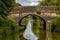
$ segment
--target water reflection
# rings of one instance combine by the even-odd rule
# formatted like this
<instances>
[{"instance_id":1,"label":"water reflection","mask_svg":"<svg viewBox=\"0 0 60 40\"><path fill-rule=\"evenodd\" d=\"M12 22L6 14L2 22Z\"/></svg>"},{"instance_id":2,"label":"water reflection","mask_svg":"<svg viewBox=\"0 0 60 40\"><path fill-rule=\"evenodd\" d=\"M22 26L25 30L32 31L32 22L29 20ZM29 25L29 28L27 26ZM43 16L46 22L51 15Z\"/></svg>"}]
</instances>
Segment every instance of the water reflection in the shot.
<instances>
[{"instance_id":1,"label":"water reflection","mask_svg":"<svg viewBox=\"0 0 60 40\"><path fill-rule=\"evenodd\" d=\"M60 40L60 31L59 33L55 32L52 32L52 40Z\"/></svg>"},{"instance_id":2,"label":"water reflection","mask_svg":"<svg viewBox=\"0 0 60 40\"><path fill-rule=\"evenodd\" d=\"M26 28L25 32L23 33L23 37L27 39L28 40L38 40L38 39L34 33L32 31L32 20L29 20L27 25Z\"/></svg>"}]
</instances>

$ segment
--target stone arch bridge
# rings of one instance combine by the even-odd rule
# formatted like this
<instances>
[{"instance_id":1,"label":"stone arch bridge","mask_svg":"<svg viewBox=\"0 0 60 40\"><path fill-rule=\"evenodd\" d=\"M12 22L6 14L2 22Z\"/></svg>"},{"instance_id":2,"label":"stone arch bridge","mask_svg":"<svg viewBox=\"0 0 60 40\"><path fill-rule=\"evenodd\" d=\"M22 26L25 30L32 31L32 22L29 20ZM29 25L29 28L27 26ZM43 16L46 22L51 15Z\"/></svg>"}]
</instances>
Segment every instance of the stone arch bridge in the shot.
<instances>
[{"instance_id":1,"label":"stone arch bridge","mask_svg":"<svg viewBox=\"0 0 60 40\"><path fill-rule=\"evenodd\" d=\"M24 17L28 15L34 15L38 16L44 20L45 22L45 31L47 29L48 30L49 29L48 24L49 24L51 19L53 19L57 16L59 15L56 15L56 8L58 7L54 6L32 6L22 7L18 6L20 7L14 7L10 13L8 17L12 20L13 18L15 22L19 23L20 20ZM48 40L50 39L49 35L51 34L47 33L47 31L43 32L45 33L45 39Z\"/></svg>"},{"instance_id":2,"label":"stone arch bridge","mask_svg":"<svg viewBox=\"0 0 60 40\"><path fill-rule=\"evenodd\" d=\"M54 6L31 6L23 7L17 6L19 7L14 7L10 13L8 17L12 18L13 19L18 23L22 17L23 17L30 14L32 15L36 15L39 16L45 20L46 22L56 17L57 16L56 13L56 8L58 7Z\"/></svg>"}]
</instances>

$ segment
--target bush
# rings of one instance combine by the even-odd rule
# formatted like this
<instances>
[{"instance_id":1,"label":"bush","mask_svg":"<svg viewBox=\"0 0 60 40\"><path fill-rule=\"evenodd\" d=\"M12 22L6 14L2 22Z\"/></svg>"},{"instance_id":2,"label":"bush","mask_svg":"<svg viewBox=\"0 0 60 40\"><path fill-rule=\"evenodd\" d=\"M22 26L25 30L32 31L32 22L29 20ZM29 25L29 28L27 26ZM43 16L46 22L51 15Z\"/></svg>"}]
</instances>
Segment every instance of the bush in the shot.
<instances>
[{"instance_id":1,"label":"bush","mask_svg":"<svg viewBox=\"0 0 60 40\"><path fill-rule=\"evenodd\" d=\"M16 25L17 24L12 21L7 18L9 17L5 17L5 20L1 15L0 17L0 39L3 40L8 40L6 39L10 40L16 39L15 38L15 37L12 39L12 37L18 33L19 27ZM9 37L11 39L6 38Z\"/></svg>"},{"instance_id":2,"label":"bush","mask_svg":"<svg viewBox=\"0 0 60 40\"><path fill-rule=\"evenodd\" d=\"M60 18L58 17L56 17L56 18L52 20L51 27L51 31L54 32L55 31L56 32L60 32Z\"/></svg>"},{"instance_id":3,"label":"bush","mask_svg":"<svg viewBox=\"0 0 60 40\"><path fill-rule=\"evenodd\" d=\"M9 12L13 9L14 5L14 2L16 1L12 0L0 0L0 40L15 40L15 37L19 29L19 27L15 24L17 23L12 22L14 21L9 20L7 16L9 14L7 13L11 13Z\"/></svg>"}]
</instances>

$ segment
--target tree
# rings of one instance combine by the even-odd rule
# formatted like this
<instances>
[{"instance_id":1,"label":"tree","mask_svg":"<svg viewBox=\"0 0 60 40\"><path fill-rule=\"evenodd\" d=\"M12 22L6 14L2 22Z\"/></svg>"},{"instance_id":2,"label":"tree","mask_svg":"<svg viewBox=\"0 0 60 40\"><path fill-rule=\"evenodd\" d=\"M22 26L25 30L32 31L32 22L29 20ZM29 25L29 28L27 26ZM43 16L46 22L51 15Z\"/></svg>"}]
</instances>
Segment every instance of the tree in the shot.
<instances>
[{"instance_id":1,"label":"tree","mask_svg":"<svg viewBox=\"0 0 60 40\"><path fill-rule=\"evenodd\" d=\"M19 27L15 24L17 23L15 23L8 18L7 16L14 6L14 2L16 1L13 0L0 0L0 40L15 40L15 37L19 30Z\"/></svg>"},{"instance_id":2,"label":"tree","mask_svg":"<svg viewBox=\"0 0 60 40\"><path fill-rule=\"evenodd\" d=\"M50 26L51 26L51 31L54 32L60 32L60 18L59 17L55 17L57 18L53 19Z\"/></svg>"},{"instance_id":3,"label":"tree","mask_svg":"<svg viewBox=\"0 0 60 40\"><path fill-rule=\"evenodd\" d=\"M6 15L4 16L8 15L8 14L11 10L13 6L14 0L0 0L0 15L3 15L1 16Z\"/></svg>"},{"instance_id":4,"label":"tree","mask_svg":"<svg viewBox=\"0 0 60 40\"><path fill-rule=\"evenodd\" d=\"M14 7L17 6L22 6L18 3L14 2Z\"/></svg>"},{"instance_id":5,"label":"tree","mask_svg":"<svg viewBox=\"0 0 60 40\"><path fill-rule=\"evenodd\" d=\"M41 2L40 5L51 6L59 6L60 2L59 0L45 0Z\"/></svg>"},{"instance_id":6,"label":"tree","mask_svg":"<svg viewBox=\"0 0 60 40\"><path fill-rule=\"evenodd\" d=\"M60 14L60 7L59 9L60 5L60 0L45 0L39 3L41 4L38 5L43 6L57 6L57 8L56 13Z\"/></svg>"}]
</instances>

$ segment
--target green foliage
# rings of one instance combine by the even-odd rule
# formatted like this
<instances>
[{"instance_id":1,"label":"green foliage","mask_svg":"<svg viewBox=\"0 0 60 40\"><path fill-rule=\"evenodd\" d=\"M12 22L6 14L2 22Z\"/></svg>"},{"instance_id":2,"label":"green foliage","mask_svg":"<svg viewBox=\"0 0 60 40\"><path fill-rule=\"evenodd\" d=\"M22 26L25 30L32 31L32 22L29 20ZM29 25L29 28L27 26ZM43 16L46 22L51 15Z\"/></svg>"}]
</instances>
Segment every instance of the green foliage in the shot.
<instances>
[{"instance_id":1,"label":"green foliage","mask_svg":"<svg viewBox=\"0 0 60 40\"><path fill-rule=\"evenodd\" d=\"M14 0L0 0L0 15L6 15L4 16L8 15L8 14L11 10L13 6Z\"/></svg>"},{"instance_id":2,"label":"green foliage","mask_svg":"<svg viewBox=\"0 0 60 40\"><path fill-rule=\"evenodd\" d=\"M51 31L55 32L53 31L57 32L60 32L60 18L58 17L54 19L51 24Z\"/></svg>"},{"instance_id":3,"label":"green foliage","mask_svg":"<svg viewBox=\"0 0 60 40\"><path fill-rule=\"evenodd\" d=\"M59 6L60 2L59 0L45 0L41 2L40 5L42 5L45 6L43 5L48 6Z\"/></svg>"},{"instance_id":4,"label":"green foliage","mask_svg":"<svg viewBox=\"0 0 60 40\"><path fill-rule=\"evenodd\" d=\"M17 23L15 23L8 18L7 16L10 11L11 11L14 6L14 0L0 0L0 40L15 40L17 38L15 38L18 33L19 29L19 27L15 24Z\"/></svg>"},{"instance_id":5,"label":"green foliage","mask_svg":"<svg viewBox=\"0 0 60 40\"><path fill-rule=\"evenodd\" d=\"M35 16L33 16L33 21L34 19L32 29L35 34L38 38L38 40L44 40L44 24L43 20L39 17Z\"/></svg>"},{"instance_id":6,"label":"green foliage","mask_svg":"<svg viewBox=\"0 0 60 40\"><path fill-rule=\"evenodd\" d=\"M18 3L14 2L14 7L18 6L22 6Z\"/></svg>"},{"instance_id":7,"label":"green foliage","mask_svg":"<svg viewBox=\"0 0 60 40\"><path fill-rule=\"evenodd\" d=\"M60 14L60 0L45 0L39 3L41 4L38 5L45 6L57 6L57 8L56 13L59 14Z\"/></svg>"},{"instance_id":8,"label":"green foliage","mask_svg":"<svg viewBox=\"0 0 60 40\"><path fill-rule=\"evenodd\" d=\"M7 37L11 36L12 37L18 33L19 27L16 25L17 24L7 18L6 16L5 19L1 16L0 17L0 37L1 35L0 39L3 40L1 39L6 40L8 39ZM12 40L12 38L10 39L11 40ZM14 37L14 39L15 39L15 38Z\"/></svg>"}]
</instances>

